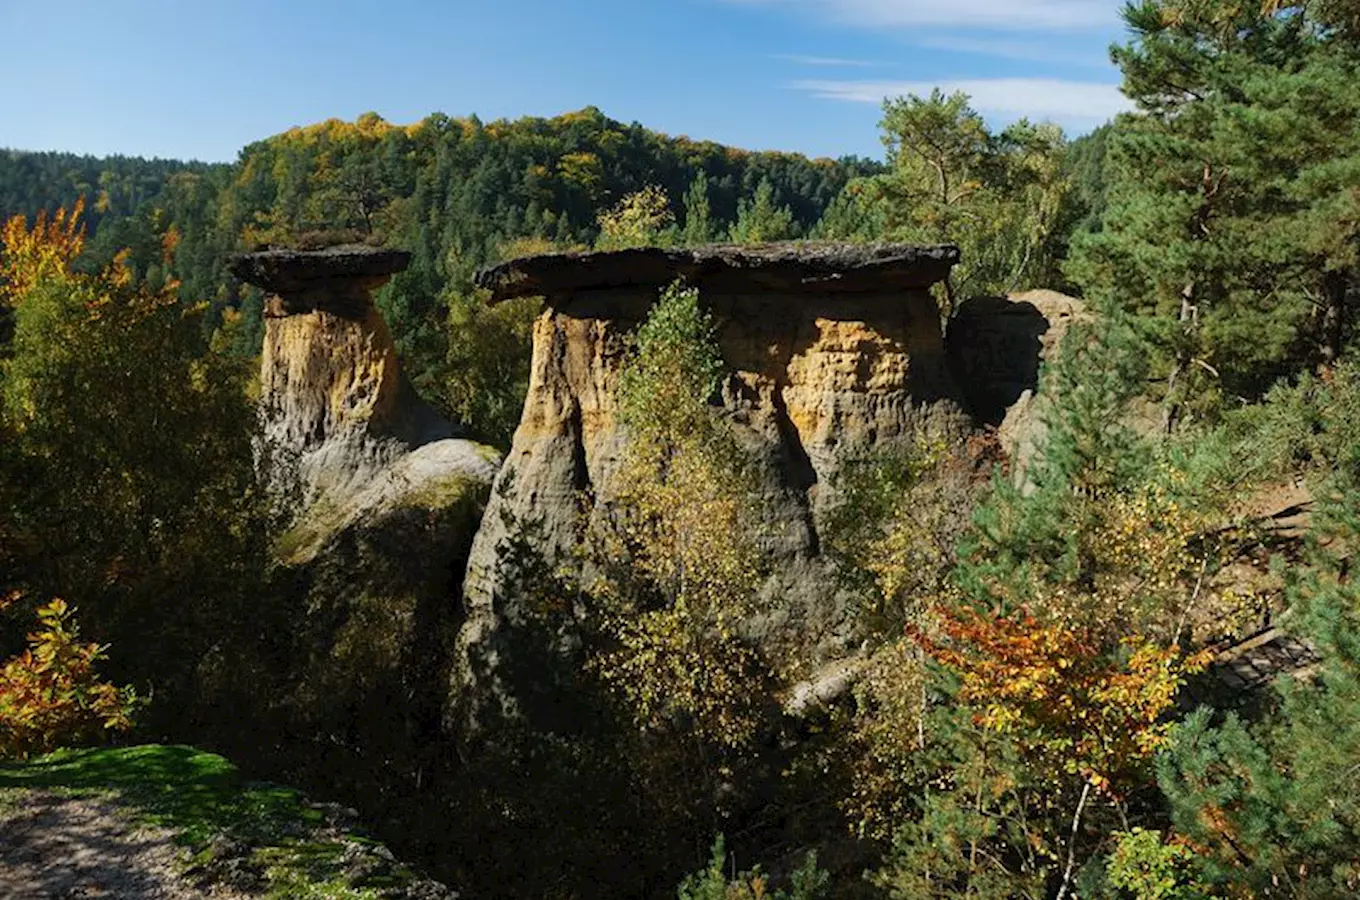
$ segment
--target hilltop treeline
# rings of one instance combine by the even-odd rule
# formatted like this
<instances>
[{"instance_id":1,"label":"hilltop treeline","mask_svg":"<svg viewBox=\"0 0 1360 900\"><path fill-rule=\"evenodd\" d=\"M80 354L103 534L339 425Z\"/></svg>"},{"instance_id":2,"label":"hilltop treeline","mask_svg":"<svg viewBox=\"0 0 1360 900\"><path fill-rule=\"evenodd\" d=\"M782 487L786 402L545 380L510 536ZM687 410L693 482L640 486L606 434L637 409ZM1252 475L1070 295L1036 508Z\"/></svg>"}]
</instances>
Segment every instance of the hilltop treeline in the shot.
<instances>
[{"instance_id":1,"label":"hilltop treeline","mask_svg":"<svg viewBox=\"0 0 1360 900\"><path fill-rule=\"evenodd\" d=\"M555 117L490 122L435 114L411 126L396 126L370 113L351 123L332 119L249 144L233 165L207 165L116 157L100 159L55 153L0 152L0 219L69 207L84 196L90 240L87 256L93 269L126 248L131 269L155 283L174 278L184 299L214 304L207 326L216 328L230 310L243 317L233 342L247 356L259 346L259 298L232 280L224 268L227 254L267 243L286 244L347 238L379 242L413 251L412 265L379 298L418 385L436 401L441 397L445 320L451 294L467 293L474 270L517 250L516 241L533 240L529 247L593 245L600 233L599 214L631 194L653 186L675 199L675 213L683 217L680 199L702 173L713 237L724 236L743 205L761 191L789 212L787 238L809 230L850 179L882 168L868 159L814 160L795 154L745 151L710 142L676 138L610 119L595 108ZM168 234L174 246L167 264L160 251Z\"/></svg>"}]
</instances>

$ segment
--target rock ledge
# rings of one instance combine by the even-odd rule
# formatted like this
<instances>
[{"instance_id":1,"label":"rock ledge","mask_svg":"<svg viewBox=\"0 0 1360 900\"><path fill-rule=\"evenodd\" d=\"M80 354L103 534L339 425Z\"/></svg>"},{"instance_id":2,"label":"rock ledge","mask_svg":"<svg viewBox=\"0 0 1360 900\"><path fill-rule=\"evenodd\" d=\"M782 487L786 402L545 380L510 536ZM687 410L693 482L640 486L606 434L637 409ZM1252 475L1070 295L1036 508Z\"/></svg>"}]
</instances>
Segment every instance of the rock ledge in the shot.
<instances>
[{"instance_id":1,"label":"rock ledge","mask_svg":"<svg viewBox=\"0 0 1360 900\"><path fill-rule=\"evenodd\" d=\"M285 298L285 303L272 315L297 315L322 307L339 314L353 316L361 314L365 304L355 292L377 286L409 265L411 254L406 251L376 248L358 244L348 244L317 250L274 249L234 255L228 262L228 268L237 278Z\"/></svg>"},{"instance_id":2,"label":"rock ledge","mask_svg":"<svg viewBox=\"0 0 1360 900\"><path fill-rule=\"evenodd\" d=\"M834 293L879 292L927 287L943 279L959 260L959 249L951 245L924 246L886 243L856 244L837 242L790 242L758 245L716 245L679 249L652 248L548 254L519 258L478 272L475 283L491 291L493 303L513 298L622 287L660 287L680 277L697 287L719 289L727 292Z\"/></svg>"}]
</instances>

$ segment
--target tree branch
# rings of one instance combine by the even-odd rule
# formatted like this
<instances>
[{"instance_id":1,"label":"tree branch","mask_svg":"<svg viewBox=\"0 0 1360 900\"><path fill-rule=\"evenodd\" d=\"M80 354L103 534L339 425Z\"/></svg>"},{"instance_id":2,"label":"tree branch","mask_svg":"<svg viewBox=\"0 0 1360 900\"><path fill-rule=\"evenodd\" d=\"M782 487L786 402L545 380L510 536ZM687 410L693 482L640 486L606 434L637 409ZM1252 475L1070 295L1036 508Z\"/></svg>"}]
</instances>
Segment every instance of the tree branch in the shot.
<instances>
[{"instance_id":1,"label":"tree branch","mask_svg":"<svg viewBox=\"0 0 1360 900\"><path fill-rule=\"evenodd\" d=\"M1067 859L1062 882L1059 892L1056 896L1056 900L1065 900L1070 889L1072 875L1075 865L1075 859L1076 843L1082 815L1092 785L1088 779L1084 784L1082 793L1073 817L1071 832L1068 845Z\"/></svg>"}]
</instances>

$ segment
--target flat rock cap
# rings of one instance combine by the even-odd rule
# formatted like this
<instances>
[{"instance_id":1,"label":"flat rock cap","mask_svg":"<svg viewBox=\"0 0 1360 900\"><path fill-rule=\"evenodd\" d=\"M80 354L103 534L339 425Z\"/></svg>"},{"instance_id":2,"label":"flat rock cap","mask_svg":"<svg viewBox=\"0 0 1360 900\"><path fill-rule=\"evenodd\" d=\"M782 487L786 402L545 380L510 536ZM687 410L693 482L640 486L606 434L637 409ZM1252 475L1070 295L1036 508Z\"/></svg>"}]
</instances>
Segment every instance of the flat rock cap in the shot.
<instances>
[{"instance_id":1,"label":"flat rock cap","mask_svg":"<svg viewBox=\"0 0 1360 900\"><path fill-rule=\"evenodd\" d=\"M338 280L384 278L406 269L412 255L405 251L376 248L359 244L335 246L319 250L274 249L235 255L228 260L228 269L241 280L278 294L308 290L325 281Z\"/></svg>"},{"instance_id":2,"label":"flat rock cap","mask_svg":"<svg viewBox=\"0 0 1360 900\"><path fill-rule=\"evenodd\" d=\"M680 249L654 248L549 254L523 257L477 272L475 284L490 291L492 303L523 296L551 296L586 290L632 287L659 288L681 278L695 287L731 291L843 293L925 288L944 279L959 259L959 249L954 245L860 244L833 242L788 242L752 245L713 245Z\"/></svg>"}]
</instances>

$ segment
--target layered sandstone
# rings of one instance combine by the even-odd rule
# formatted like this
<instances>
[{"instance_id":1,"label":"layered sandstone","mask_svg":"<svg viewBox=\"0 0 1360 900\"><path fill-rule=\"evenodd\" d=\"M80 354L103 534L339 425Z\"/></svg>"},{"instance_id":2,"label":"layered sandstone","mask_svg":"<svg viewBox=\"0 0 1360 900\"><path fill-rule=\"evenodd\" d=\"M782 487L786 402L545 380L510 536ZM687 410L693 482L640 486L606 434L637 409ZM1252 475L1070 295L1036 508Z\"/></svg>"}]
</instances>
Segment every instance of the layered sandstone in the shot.
<instances>
[{"instance_id":1,"label":"layered sandstone","mask_svg":"<svg viewBox=\"0 0 1360 900\"><path fill-rule=\"evenodd\" d=\"M391 336L372 294L408 262L408 254L348 245L313 252L275 250L239 256L230 263L235 275L268 291L261 382L264 453L277 484L297 483L291 526L275 545L279 563L264 620L283 623L278 640L288 649L273 655L265 690L249 705L249 716L270 739L271 762L358 786L382 781L374 772L428 769L438 762L456 635L464 619L458 594L469 551L500 457L491 449L457 436L458 429L420 400L404 377Z\"/></svg>"},{"instance_id":2,"label":"layered sandstone","mask_svg":"<svg viewBox=\"0 0 1360 900\"><path fill-rule=\"evenodd\" d=\"M464 685L474 698L492 696L513 705L534 686L508 683L516 631L523 620L519 581L526 546L540 570L567 566L582 513L593 515L610 503L626 437L618 418L617 386L630 334L645 317L661 289L678 278L697 288L717 327L717 339L729 373L721 392L722 411L757 462L762 508L770 527L763 539L773 574L764 589L772 601L767 619L750 626L767 641L795 641L814 657L836 656L853 637L845 605L821 551L827 511L835 504L838 477L846 461L928 435L961 439L972 425L947 362L937 305L928 291L957 261L956 248L891 245L789 244L781 245L547 255L507 263L478 275L494 302L518 296L544 296L545 307L535 326L531 380L523 416L472 550L465 585L469 619L463 633Z\"/></svg>"},{"instance_id":3,"label":"layered sandstone","mask_svg":"<svg viewBox=\"0 0 1360 900\"><path fill-rule=\"evenodd\" d=\"M276 478L285 472L296 488L301 535L289 549L303 557L310 556L330 534L370 512L401 503L403 499L461 479L484 485L494 474L498 459L485 447L456 437L456 430L418 397L402 373L392 338L371 294L409 263L409 253L351 245L315 251L271 250L235 256L230 267L236 276L269 292L265 307L266 326L261 365L261 400L264 446Z\"/></svg>"}]
</instances>

